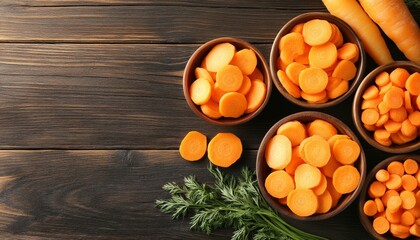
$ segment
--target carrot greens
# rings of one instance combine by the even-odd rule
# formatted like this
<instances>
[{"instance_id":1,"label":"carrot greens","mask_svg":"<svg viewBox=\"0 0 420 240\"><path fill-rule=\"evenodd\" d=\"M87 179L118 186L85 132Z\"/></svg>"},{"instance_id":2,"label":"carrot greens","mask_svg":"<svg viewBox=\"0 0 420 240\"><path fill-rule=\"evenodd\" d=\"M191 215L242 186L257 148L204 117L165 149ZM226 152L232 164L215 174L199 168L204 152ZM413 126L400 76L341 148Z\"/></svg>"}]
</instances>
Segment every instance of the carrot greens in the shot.
<instances>
[{"instance_id":1,"label":"carrot greens","mask_svg":"<svg viewBox=\"0 0 420 240\"><path fill-rule=\"evenodd\" d=\"M234 228L231 240L248 239L260 240L275 239L303 239L307 240L314 239L326 239L321 237L304 232L290 225L280 218L272 208L265 202L260 193L257 184L255 173L248 168L244 167L241 172L241 177L236 177L222 172L211 164L208 169L214 178L214 184L199 183L194 176L189 176L184 178L184 185L182 186L174 182L170 182L164 185L163 189L167 191L171 194L171 198L166 200L160 199L156 201L156 206L164 213L171 214L174 219L183 218L191 214L191 229L200 231L210 235L214 230L222 228Z\"/></svg>"}]
</instances>

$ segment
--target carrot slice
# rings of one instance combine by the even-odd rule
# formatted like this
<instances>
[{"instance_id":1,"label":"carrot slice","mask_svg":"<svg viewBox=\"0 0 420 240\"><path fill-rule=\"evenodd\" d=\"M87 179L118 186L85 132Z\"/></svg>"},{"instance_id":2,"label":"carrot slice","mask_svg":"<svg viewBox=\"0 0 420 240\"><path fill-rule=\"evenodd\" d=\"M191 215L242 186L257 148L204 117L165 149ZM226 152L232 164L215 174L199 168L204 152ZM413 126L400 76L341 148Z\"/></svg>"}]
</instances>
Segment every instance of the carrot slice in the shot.
<instances>
[{"instance_id":1,"label":"carrot slice","mask_svg":"<svg viewBox=\"0 0 420 240\"><path fill-rule=\"evenodd\" d=\"M418 170L419 168L418 164L415 160L411 159L406 159L403 164L404 169L407 174L415 174Z\"/></svg>"},{"instance_id":2,"label":"carrot slice","mask_svg":"<svg viewBox=\"0 0 420 240\"><path fill-rule=\"evenodd\" d=\"M409 191L413 191L417 188L418 182L417 184L417 180L413 175L407 174L406 174L401 177L402 183L403 190L404 189Z\"/></svg>"},{"instance_id":3,"label":"carrot slice","mask_svg":"<svg viewBox=\"0 0 420 240\"><path fill-rule=\"evenodd\" d=\"M407 79L410 75L406 69L402 68L395 68L390 74L390 79L394 86L396 86L400 88L404 88L406 84L406 81Z\"/></svg>"},{"instance_id":4,"label":"carrot slice","mask_svg":"<svg viewBox=\"0 0 420 240\"><path fill-rule=\"evenodd\" d=\"M316 213L321 214L328 212L332 207L332 204L333 202L331 194L326 190L320 195L316 195L318 196L318 207Z\"/></svg>"},{"instance_id":5,"label":"carrot slice","mask_svg":"<svg viewBox=\"0 0 420 240\"><path fill-rule=\"evenodd\" d=\"M247 95L249 91L251 88L251 80L247 75L243 75L243 79L241 87L236 91L244 95Z\"/></svg>"},{"instance_id":6,"label":"carrot slice","mask_svg":"<svg viewBox=\"0 0 420 240\"><path fill-rule=\"evenodd\" d=\"M415 95L420 95L420 73L416 72L410 75L405 83L405 87L410 94Z\"/></svg>"},{"instance_id":7,"label":"carrot slice","mask_svg":"<svg viewBox=\"0 0 420 240\"><path fill-rule=\"evenodd\" d=\"M234 65L227 65L222 67L218 72L217 70L216 79L216 86L222 90L226 92L231 92L239 90L242 84L243 80L243 75L239 67L238 67Z\"/></svg>"},{"instance_id":8,"label":"carrot slice","mask_svg":"<svg viewBox=\"0 0 420 240\"><path fill-rule=\"evenodd\" d=\"M331 155L329 143L325 139L321 138L313 138L309 141L307 141L303 147L306 162L315 167L321 167L325 166L328 162L330 158Z\"/></svg>"},{"instance_id":9,"label":"carrot slice","mask_svg":"<svg viewBox=\"0 0 420 240\"><path fill-rule=\"evenodd\" d=\"M263 81L264 81L264 77L262 73L259 69L260 68L256 67L253 72L249 75L249 78L252 80L258 80L256 79Z\"/></svg>"},{"instance_id":10,"label":"carrot slice","mask_svg":"<svg viewBox=\"0 0 420 240\"><path fill-rule=\"evenodd\" d=\"M331 42L327 42L327 43L318 46L314 46L310 49L308 57L309 61L309 65L312 67L317 67L323 69L329 68L335 64L337 60L337 50L336 46L332 43Z\"/></svg>"},{"instance_id":11,"label":"carrot slice","mask_svg":"<svg viewBox=\"0 0 420 240\"><path fill-rule=\"evenodd\" d=\"M363 99L374 99L378 97L379 95L379 90L377 86L373 85L372 85L368 87L364 92L362 96Z\"/></svg>"},{"instance_id":12,"label":"carrot slice","mask_svg":"<svg viewBox=\"0 0 420 240\"><path fill-rule=\"evenodd\" d=\"M401 176L400 176L396 174L391 174L390 173L389 180L385 182L386 187L391 190L395 190L400 188L402 185L402 183Z\"/></svg>"},{"instance_id":13,"label":"carrot slice","mask_svg":"<svg viewBox=\"0 0 420 240\"><path fill-rule=\"evenodd\" d=\"M280 126L277 131L277 134L285 135L290 141L292 145L292 147L297 146L307 137L305 126L300 122L296 120L295 120L284 123Z\"/></svg>"},{"instance_id":14,"label":"carrot slice","mask_svg":"<svg viewBox=\"0 0 420 240\"><path fill-rule=\"evenodd\" d=\"M250 113L256 111L261 105L264 101L266 94L266 85L264 82L260 81L251 81L251 87L247 95L246 94L247 106L245 113Z\"/></svg>"},{"instance_id":15,"label":"carrot slice","mask_svg":"<svg viewBox=\"0 0 420 240\"><path fill-rule=\"evenodd\" d=\"M369 196L373 198L377 198L381 197L385 194L386 190L386 186L381 182L377 181L373 181L369 186L368 191Z\"/></svg>"},{"instance_id":16,"label":"carrot slice","mask_svg":"<svg viewBox=\"0 0 420 240\"><path fill-rule=\"evenodd\" d=\"M410 226L414 224L416 219L415 218L413 214L412 213L408 211L404 211L401 216L401 224L406 226Z\"/></svg>"},{"instance_id":17,"label":"carrot slice","mask_svg":"<svg viewBox=\"0 0 420 240\"><path fill-rule=\"evenodd\" d=\"M376 127L380 127L384 125L389 119L389 114L387 113L380 115L379 118L375 124Z\"/></svg>"},{"instance_id":18,"label":"carrot slice","mask_svg":"<svg viewBox=\"0 0 420 240\"><path fill-rule=\"evenodd\" d=\"M247 48L239 50L235 53L230 63L231 64L236 66L239 67L243 74L248 75L252 73L255 69L257 65L257 58L255 52L251 49L245 49Z\"/></svg>"},{"instance_id":19,"label":"carrot slice","mask_svg":"<svg viewBox=\"0 0 420 240\"><path fill-rule=\"evenodd\" d=\"M403 104L405 107L408 113L414 112L412 111L414 110L413 106L410 93L408 91L404 91L404 104ZM420 99L419 96L418 98Z\"/></svg>"},{"instance_id":20,"label":"carrot slice","mask_svg":"<svg viewBox=\"0 0 420 240\"><path fill-rule=\"evenodd\" d=\"M374 132L374 139L379 142L388 141L390 138L391 134L386 130L381 128L382 129L376 129Z\"/></svg>"},{"instance_id":21,"label":"carrot slice","mask_svg":"<svg viewBox=\"0 0 420 240\"><path fill-rule=\"evenodd\" d=\"M317 119L307 124L307 131L309 136L318 135L325 139L326 140L330 139L333 136L337 134L337 129L330 123L324 120L320 119Z\"/></svg>"},{"instance_id":22,"label":"carrot slice","mask_svg":"<svg viewBox=\"0 0 420 240\"><path fill-rule=\"evenodd\" d=\"M244 95L236 92L228 92L221 97L219 104L219 112L220 112L222 116L227 117L237 118L241 116L245 113L248 104L246 99Z\"/></svg>"},{"instance_id":23,"label":"carrot slice","mask_svg":"<svg viewBox=\"0 0 420 240\"><path fill-rule=\"evenodd\" d=\"M278 198L283 198L288 196L288 195L295 187L294 181L292 177L286 171L282 170L276 170L278 171L271 172L267 177L265 181L265 187L268 193L272 196Z\"/></svg>"},{"instance_id":24,"label":"carrot slice","mask_svg":"<svg viewBox=\"0 0 420 240\"><path fill-rule=\"evenodd\" d=\"M390 223L388 221L385 217L378 217L373 220L373 227L376 232L380 234L384 234L388 232L390 227Z\"/></svg>"},{"instance_id":25,"label":"carrot slice","mask_svg":"<svg viewBox=\"0 0 420 240\"><path fill-rule=\"evenodd\" d=\"M396 108L390 109L389 114L390 119L397 122L402 122L406 119L408 115L405 107L403 106L399 108Z\"/></svg>"},{"instance_id":26,"label":"carrot slice","mask_svg":"<svg viewBox=\"0 0 420 240\"><path fill-rule=\"evenodd\" d=\"M207 151L209 160L215 165L220 167L224 167L226 168L230 166L236 162L241 157L243 149L242 144L240 138L232 133L219 133L211 139L208 145Z\"/></svg>"},{"instance_id":27,"label":"carrot slice","mask_svg":"<svg viewBox=\"0 0 420 240\"><path fill-rule=\"evenodd\" d=\"M359 50L356 44L350 42L346 42L338 49L337 50L337 55L338 59L346 60L350 61L355 62L358 60L359 56Z\"/></svg>"},{"instance_id":28,"label":"carrot slice","mask_svg":"<svg viewBox=\"0 0 420 240\"><path fill-rule=\"evenodd\" d=\"M199 78L192 83L189 88L191 100L196 104L199 105L203 104L210 100L212 89L210 84L208 80L204 78Z\"/></svg>"},{"instance_id":29,"label":"carrot slice","mask_svg":"<svg viewBox=\"0 0 420 240\"><path fill-rule=\"evenodd\" d=\"M322 139L322 137L318 135L313 135L311 136L310 136L302 140L302 141L298 147L299 151L299 155L306 163L306 158L304 148L305 144L313 139Z\"/></svg>"},{"instance_id":30,"label":"carrot slice","mask_svg":"<svg viewBox=\"0 0 420 240\"><path fill-rule=\"evenodd\" d=\"M309 216L315 214L318 208L318 198L312 190L310 189L300 188L302 189L295 189L290 192L287 198L287 205L294 214L304 217L305 216Z\"/></svg>"},{"instance_id":31,"label":"carrot slice","mask_svg":"<svg viewBox=\"0 0 420 240\"><path fill-rule=\"evenodd\" d=\"M402 123L393 121L394 120L389 119L384 125L384 127L388 132L393 133L397 133L401 128Z\"/></svg>"},{"instance_id":32,"label":"carrot slice","mask_svg":"<svg viewBox=\"0 0 420 240\"><path fill-rule=\"evenodd\" d=\"M384 72L379 73L375 78L375 84L379 87L385 86L386 85L390 82L390 78L389 73L384 71Z\"/></svg>"},{"instance_id":33,"label":"carrot slice","mask_svg":"<svg viewBox=\"0 0 420 240\"><path fill-rule=\"evenodd\" d=\"M334 143L332 151L334 156L337 161L343 164L353 164L358 158L360 154L361 150L360 145L359 147L358 143L353 140L349 139L339 139Z\"/></svg>"},{"instance_id":34,"label":"carrot slice","mask_svg":"<svg viewBox=\"0 0 420 240\"><path fill-rule=\"evenodd\" d=\"M301 71L300 75L299 76L299 85L302 90L303 91L310 94L314 94L324 91L328 83L328 75L322 69L314 67L310 67Z\"/></svg>"},{"instance_id":35,"label":"carrot slice","mask_svg":"<svg viewBox=\"0 0 420 240\"><path fill-rule=\"evenodd\" d=\"M344 134L336 134L332 135L332 136L328 138L328 142L330 146L331 150L332 149L335 142L336 141L339 139L350 139L350 137L348 135Z\"/></svg>"},{"instance_id":36,"label":"carrot slice","mask_svg":"<svg viewBox=\"0 0 420 240\"><path fill-rule=\"evenodd\" d=\"M283 36L280 41L280 47L279 45L280 55L280 59L287 65L293 62L294 59L298 56L303 54L304 52L305 45L304 44L304 40L302 34L296 32L292 32Z\"/></svg>"},{"instance_id":37,"label":"carrot slice","mask_svg":"<svg viewBox=\"0 0 420 240\"><path fill-rule=\"evenodd\" d=\"M415 194L411 191L404 190L400 193L400 197L402 201L402 203L401 207L404 209L412 209L416 204L416 199Z\"/></svg>"},{"instance_id":38,"label":"carrot slice","mask_svg":"<svg viewBox=\"0 0 420 240\"><path fill-rule=\"evenodd\" d=\"M403 163L398 161L394 161L390 163L389 163L387 167L387 171L391 174L395 174L401 177L403 176L405 171Z\"/></svg>"},{"instance_id":39,"label":"carrot slice","mask_svg":"<svg viewBox=\"0 0 420 240\"><path fill-rule=\"evenodd\" d=\"M359 186L360 178L360 174L358 170L353 166L349 165L345 165L340 167L334 172L333 177L333 184L336 190L340 193L344 194L349 193L353 191Z\"/></svg>"},{"instance_id":40,"label":"carrot slice","mask_svg":"<svg viewBox=\"0 0 420 240\"><path fill-rule=\"evenodd\" d=\"M330 99L334 99L339 97L348 91L349 87L349 82L344 80L340 80L342 81L338 84L338 86L328 91L327 90L327 94Z\"/></svg>"},{"instance_id":41,"label":"carrot slice","mask_svg":"<svg viewBox=\"0 0 420 240\"><path fill-rule=\"evenodd\" d=\"M297 167L302 164L305 163L304 161L300 156L298 150L299 150L297 145L296 147L293 147L292 150L291 160L287 166L285 167L285 171L291 175L294 175Z\"/></svg>"},{"instance_id":42,"label":"carrot slice","mask_svg":"<svg viewBox=\"0 0 420 240\"><path fill-rule=\"evenodd\" d=\"M402 134L408 137L411 136L416 135L417 131L416 125L415 127L408 119L407 119L403 121L401 125L401 129L400 129Z\"/></svg>"},{"instance_id":43,"label":"carrot slice","mask_svg":"<svg viewBox=\"0 0 420 240\"><path fill-rule=\"evenodd\" d=\"M395 213L399 211L402 205L402 200L400 196L392 196L388 199L387 206L387 211L388 209L391 213Z\"/></svg>"},{"instance_id":44,"label":"carrot slice","mask_svg":"<svg viewBox=\"0 0 420 240\"><path fill-rule=\"evenodd\" d=\"M379 181L383 183L389 180L389 176L390 176L388 171L384 169L381 169L377 171L375 175L375 178Z\"/></svg>"},{"instance_id":45,"label":"carrot slice","mask_svg":"<svg viewBox=\"0 0 420 240\"><path fill-rule=\"evenodd\" d=\"M211 72L217 72L224 66L229 64L234 56L236 50L235 46L229 43L220 43L213 47L206 56L203 61L204 64L204 68Z\"/></svg>"},{"instance_id":46,"label":"carrot slice","mask_svg":"<svg viewBox=\"0 0 420 240\"><path fill-rule=\"evenodd\" d=\"M297 62L293 62L288 65L287 64L286 70L286 74L288 77L294 84L299 85L299 75L302 70L308 67L306 67L306 66Z\"/></svg>"},{"instance_id":47,"label":"carrot slice","mask_svg":"<svg viewBox=\"0 0 420 240\"><path fill-rule=\"evenodd\" d=\"M384 212L385 209L382 201L380 198L375 198L374 200L376 204L378 212L379 213Z\"/></svg>"},{"instance_id":48,"label":"carrot slice","mask_svg":"<svg viewBox=\"0 0 420 240\"><path fill-rule=\"evenodd\" d=\"M213 102L219 103L221 98L225 93L226 95L226 92L222 90L218 87L215 85L212 90L211 95L211 100L215 101Z\"/></svg>"},{"instance_id":49,"label":"carrot slice","mask_svg":"<svg viewBox=\"0 0 420 240\"><path fill-rule=\"evenodd\" d=\"M326 192L327 186L327 179L325 175L321 174L321 180L320 182L316 187L312 188L312 189L317 196L319 196Z\"/></svg>"},{"instance_id":50,"label":"carrot slice","mask_svg":"<svg viewBox=\"0 0 420 240\"><path fill-rule=\"evenodd\" d=\"M285 72L283 70L279 70L277 71L277 75L278 77L280 82L287 92L292 96L296 98L300 98L301 96L301 91L298 86L293 83L287 76Z\"/></svg>"},{"instance_id":51,"label":"carrot slice","mask_svg":"<svg viewBox=\"0 0 420 240\"><path fill-rule=\"evenodd\" d=\"M282 135L274 135L268 142L266 146L265 153L265 157L267 164L270 168L279 170L283 169L290 163L292 155L292 146L290 141L286 136Z\"/></svg>"},{"instance_id":52,"label":"carrot slice","mask_svg":"<svg viewBox=\"0 0 420 240\"><path fill-rule=\"evenodd\" d=\"M333 77L337 77L347 81L351 80L356 76L357 70L357 69L353 62L352 62L348 60L342 60L340 61L339 61L332 74Z\"/></svg>"},{"instance_id":53,"label":"carrot slice","mask_svg":"<svg viewBox=\"0 0 420 240\"><path fill-rule=\"evenodd\" d=\"M295 172L294 178L295 180L296 188L312 188L318 186L321 181L322 175L322 174L318 168L310 165L306 163L305 163L298 166Z\"/></svg>"},{"instance_id":54,"label":"carrot slice","mask_svg":"<svg viewBox=\"0 0 420 240\"><path fill-rule=\"evenodd\" d=\"M304 23L300 23L296 25L292 28L291 32L295 32L302 33L303 29L303 27Z\"/></svg>"},{"instance_id":55,"label":"carrot slice","mask_svg":"<svg viewBox=\"0 0 420 240\"><path fill-rule=\"evenodd\" d=\"M311 46L305 43L304 44L304 50L303 54L299 55L295 57L295 62L308 66L306 65L309 65L309 57L308 59L309 52L311 48Z\"/></svg>"},{"instance_id":56,"label":"carrot slice","mask_svg":"<svg viewBox=\"0 0 420 240\"><path fill-rule=\"evenodd\" d=\"M181 156L184 160L191 161L196 161L202 159L206 152L207 148L207 139L205 135L197 131L190 131L185 135L180 144L179 148L179 152Z\"/></svg>"},{"instance_id":57,"label":"carrot slice","mask_svg":"<svg viewBox=\"0 0 420 240\"><path fill-rule=\"evenodd\" d=\"M390 197L395 196L399 196L399 194L396 190L392 189L390 189L385 192L385 193L381 198L382 201L385 207L389 206L388 205L388 201Z\"/></svg>"},{"instance_id":58,"label":"carrot slice","mask_svg":"<svg viewBox=\"0 0 420 240\"><path fill-rule=\"evenodd\" d=\"M337 161L333 156L332 154L331 157L326 165L321 168L321 172L326 176L330 178L332 178L335 171L338 167L342 166L342 164Z\"/></svg>"},{"instance_id":59,"label":"carrot slice","mask_svg":"<svg viewBox=\"0 0 420 240\"><path fill-rule=\"evenodd\" d=\"M413 235L413 236L420 237L420 224L414 224L410 227L409 232L409 233Z\"/></svg>"},{"instance_id":60,"label":"carrot slice","mask_svg":"<svg viewBox=\"0 0 420 240\"><path fill-rule=\"evenodd\" d=\"M316 46L321 45L328 42L331 37L332 33L332 29L331 25L328 21L319 19L314 19L308 21L304 23L302 33L305 42L310 45L312 46Z\"/></svg>"},{"instance_id":61,"label":"carrot slice","mask_svg":"<svg viewBox=\"0 0 420 240\"><path fill-rule=\"evenodd\" d=\"M368 216L374 216L378 211L377 206L374 200L368 200L364 203L363 208L364 215L365 214Z\"/></svg>"},{"instance_id":62,"label":"carrot slice","mask_svg":"<svg viewBox=\"0 0 420 240\"><path fill-rule=\"evenodd\" d=\"M370 108L363 110L361 116L361 120L364 124L371 125L375 124L378 121L379 117L380 116L378 111L374 109Z\"/></svg>"},{"instance_id":63,"label":"carrot slice","mask_svg":"<svg viewBox=\"0 0 420 240\"><path fill-rule=\"evenodd\" d=\"M338 48L342 46L344 42L344 39L342 34L338 27L334 24L330 23L331 25L332 31L332 35L329 41L330 42L331 42Z\"/></svg>"},{"instance_id":64,"label":"carrot slice","mask_svg":"<svg viewBox=\"0 0 420 240\"><path fill-rule=\"evenodd\" d=\"M413 111L413 112L409 114L408 118L409 120L414 126L419 127L420 127L420 111Z\"/></svg>"},{"instance_id":65,"label":"carrot slice","mask_svg":"<svg viewBox=\"0 0 420 240\"><path fill-rule=\"evenodd\" d=\"M196 67L194 72L195 74L196 79L203 78L207 79L211 85L212 89L214 85L214 80L210 74L206 69L200 67Z\"/></svg>"},{"instance_id":66,"label":"carrot slice","mask_svg":"<svg viewBox=\"0 0 420 240\"><path fill-rule=\"evenodd\" d=\"M391 86L391 87L385 94L383 98L383 102L391 108L399 108L403 105L404 101L404 93L402 89L394 86Z\"/></svg>"},{"instance_id":67,"label":"carrot slice","mask_svg":"<svg viewBox=\"0 0 420 240\"><path fill-rule=\"evenodd\" d=\"M310 94L303 92L301 92L301 97L307 101L307 102L312 103L324 103L328 101L327 93L325 90L319 93L314 94Z\"/></svg>"},{"instance_id":68,"label":"carrot slice","mask_svg":"<svg viewBox=\"0 0 420 240\"><path fill-rule=\"evenodd\" d=\"M383 97L382 95L378 95L376 98L370 99L365 99L362 101L361 108L363 110L369 108L377 109L379 104L382 102Z\"/></svg>"},{"instance_id":69,"label":"carrot slice","mask_svg":"<svg viewBox=\"0 0 420 240\"><path fill-rule=\"evenodd\" d=\"M201 111L207 116L214 119L218 119L222 117L222 116L219 110L219 104L213 101L214 100L210 100L204 104L200 105Z\"/></svg>"}]
</instances>

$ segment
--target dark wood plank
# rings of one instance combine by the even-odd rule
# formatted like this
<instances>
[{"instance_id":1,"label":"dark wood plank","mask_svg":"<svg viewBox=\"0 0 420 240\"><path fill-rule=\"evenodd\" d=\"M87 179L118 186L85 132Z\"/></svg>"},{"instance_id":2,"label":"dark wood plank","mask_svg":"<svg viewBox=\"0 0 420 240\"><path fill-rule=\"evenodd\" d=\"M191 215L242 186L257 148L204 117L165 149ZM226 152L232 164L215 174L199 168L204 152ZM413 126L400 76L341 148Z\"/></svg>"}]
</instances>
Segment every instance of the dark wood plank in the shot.
<instances>
[{"instance_id":1,"label":"dark wood plank","mask_svg":"<svg viewBox=\"0 0 420 240\"><path fill-rule=\"evenodd\" d=\"M159 151L97 151L0 151L0 238L5 239L9 236L49 239L198 239L227 239L231 232L227 229L209 237L201 233L189 231L188 220L172 220L170 216L159 212L154 206L155 200L170 196L160 188L169 181L181 182L184 176L195 175L199 181L208 182L212 180L206 169L208 159L193 163L182 160L175 150ZM290 222L302 229L334 239L363 239L367 239L367 233L361 230L360 224L357 220L356 204L352 204L350 208L331 220L307 223ZM245 151L241 160L231 168L224 170L236 174L242 166L254 167L256 151Z\"/></svg>"}]
</instances>

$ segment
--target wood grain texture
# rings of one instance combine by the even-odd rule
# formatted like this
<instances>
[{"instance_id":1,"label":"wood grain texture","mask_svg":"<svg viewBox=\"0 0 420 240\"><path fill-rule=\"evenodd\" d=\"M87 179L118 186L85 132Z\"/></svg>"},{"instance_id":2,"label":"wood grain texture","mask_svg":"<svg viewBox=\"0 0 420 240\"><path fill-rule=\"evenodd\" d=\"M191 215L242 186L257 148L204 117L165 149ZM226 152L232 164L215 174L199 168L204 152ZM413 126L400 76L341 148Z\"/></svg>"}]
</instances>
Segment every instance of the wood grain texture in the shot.
<instances>
[{"instance_id":1,"label":"wood grain texture","mask_svg":"<svg viewBox=\"0 0 420 240\"><path fill-rule=\"evenodd\" d=\"M226 239L231 235L230 231L220 231L210 237L188 229L188 220L172 220L170 216L161 213L153 206L156 199L168 198L168 194L161 189L162 185L169 181L181 182L184 176L195 175L199 181L211 183L212 179L206 168L208 159L193 163L182 160L177 151L170 150L164 151L145 150L141 151L109 151L97 150L95 151L0 151L0 238L12 234L33 239L106 239ZM355 203L349 209L333 220L308 224L292 222L296 226L329 237L340 235L342 239L362 239L367 234L356 230L360 228L358 221L349 222L346 226L337 224L349 218L356 219ZM228 170L237 174L242 166L254 167L255 151L245 151L240 161ZM328 228L328 232L320 230Z\"/></svg>"}]
</instances>

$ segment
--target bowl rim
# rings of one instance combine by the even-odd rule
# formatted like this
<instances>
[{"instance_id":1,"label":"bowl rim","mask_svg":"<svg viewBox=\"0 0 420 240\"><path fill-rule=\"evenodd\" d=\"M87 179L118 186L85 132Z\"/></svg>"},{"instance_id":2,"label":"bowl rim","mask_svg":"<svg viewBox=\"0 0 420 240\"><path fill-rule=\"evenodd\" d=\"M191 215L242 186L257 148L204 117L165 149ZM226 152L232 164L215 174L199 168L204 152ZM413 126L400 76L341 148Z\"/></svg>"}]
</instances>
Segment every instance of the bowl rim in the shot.
<instances>
[{"instance_id":1,"label":"bowl rim","mask_svg":"<svg viewBox=\"0 0 420 240\"><path fill-rule=\"evenodd\" d=\"M239 125L249 121L261 113L268 103L271 96L272 86L271 76L269 72L269 66L264 56L259 49L249 42L239 38L231 37L220 37L218 38L212 39L200 45L192 54L186 64L183 73L183 77L182 81L184 98L192 111L198 116L207 122L217 125L224 126L228 126ZM266 94L263 102L258 109L251 113L245 114L238 118L224 118L214 119L209 117L202 113L198 106L194 104L189 96L189 82L190 76L195 67L199 66L202 60L209 51L217 44L227 42L233 44L237 48L249 48L253 50L257 57L257 66L260 66L260 70L265 78L264 81L266 85Z\"/></svg>"},{"instance_id":2,"label":"bowl rim","mask_svg":"<svg viewBox=\"0 0 420 240\"><path fill-rule=\"evenodd\" d=\"M361 111L360 107L364 90L371 85L375 77L380 73L384 71L388 71L389 72L399 67L407 67L412 69L416 69L420 73L420 66L412 62L408 61L394 61L394 62L376 67L376 68L366 75L364 79L361 82L355 93L352 105L352 120L358 132L366 142L377 149L384 151L384 152L400 154L412 152L420 149L420 138L417 136L417 142L413 141L402 145L397 145L385 146L380 144L373 139L372 133L366 130L363 125L361 121ZM416 70L408 70L410 73Z\"/></svg>"},{"instance_id":3,"label":"bowl rim","mask_svg":"<svg viewBox=\"0 0 420 240\"><path fill-rule=\"evenodd\" d=\"M367 215L364 214L363 209L364 202L367 200L367 190L371 182L373 182L375 178L375 175L378 170L386 168L387 165L394 161L404 162L403 161L409 158L413 159L420 164L420 155L412 154L400 154L385 158L374 166L367 176L359 197L358 207L358 211L359 219L364 229L374 237L379 240L391 240L396 239L394 240L401 239L392 236L388 234L381 235L375 232L372 226L372 222Z\"/></svg>"},{"instance_id":4,"label":"bowl rim","mask_svg":"<svg viewBox=\"0 0 420 240\"><path fill-rule=\"evenodd\" d=\"M366 165L366 157L362 145L357 136L351 129L351 128L339 119L329 114L316 111L302 111L287 116L281 119L274 124L272 126L265 134L258 149L256 160L256 173L258 186L263 197L268 204L281 216L297 220L311 221L318 220L325 220L337 215L348 207L358 196L362 189L363 184L365 180L367 168ZM332 210L323 214L316 214L311 216L303 217L298 216L293 213L286 207L281 205L276 198L269 195L265 188L264 183L266 176L263 175L264 168L268 168L265 162L264 152L269 139L276 134L278 127L289 121L296 120L300 120L304 122L309 122L316 119L321 119L327 121L335 126L339 133L343 133L348 135L360 145L361 149L360 155L356 163L361 176L359 186L352 192L343 196L338 205Z\"/></svg>"},{"instance_id":5,"label":"bowl rim","mask_svg":"<svg viewBox=\"0 0 420 240\"><path fill-rule=\"evenodd\" d=\"M289 101L299 106L311 109L317 109L335 106L348 98L356 91L358 85L362 80L366 65L366 55L360 39L350 26L342 20L326 12L308 12L296 16L288 21L279 31L274 39L270 53L270 70L271 78L275 86L281 94ZM333 21L336 26L338 22L340 32L343 29L351 35L359 49L359 57L356 75L353 80L347 92L339 97L324 103L310 103L305 100L295 98L287 92L280 82L277 76L277 70L276 58L279 54L278 45L280 38L286 34L298 23L304 22L310 19L314 19L317 18Z\"/></svg>"}]
</instances>

